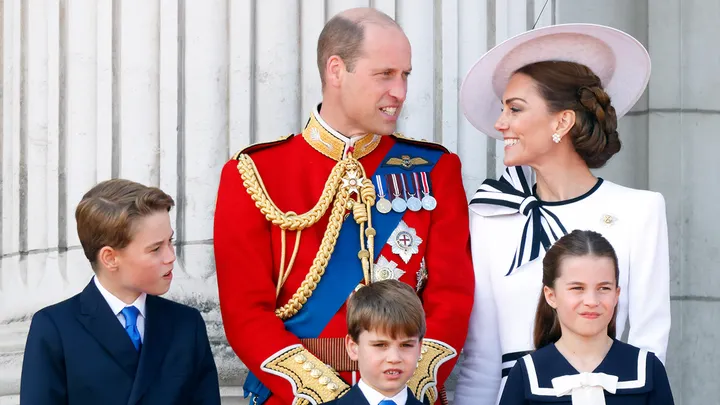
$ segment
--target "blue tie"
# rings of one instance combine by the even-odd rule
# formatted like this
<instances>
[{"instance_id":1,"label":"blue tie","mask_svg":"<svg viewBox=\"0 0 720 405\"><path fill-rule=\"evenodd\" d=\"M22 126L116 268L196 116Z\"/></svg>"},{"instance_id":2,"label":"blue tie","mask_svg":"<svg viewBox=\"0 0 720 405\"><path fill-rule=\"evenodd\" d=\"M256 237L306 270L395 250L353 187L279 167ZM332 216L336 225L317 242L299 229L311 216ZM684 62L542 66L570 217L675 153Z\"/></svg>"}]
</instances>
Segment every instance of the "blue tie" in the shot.
<instances>
[{"instance_id":1,"label":"blue tie","mask_svg":"<svg viewBox=\"0 0 720 405\"><path fill-rule=\"evenodd\" d=\"M398 405L392 400L386 399L381 401L380 401L379 405Z\"/></svg>"},{"instance_id":2,"label":"blue tie","mask_svg":"<svg viewBox=\"0 0 720 405\"><path fill-rule=\"evenodd\" d=\"M140 311L134 306L129 306L124 308L123 308L121 312L125 318L126 323L125 330L129 336L135 348L139 351L142 344L140 334L137 328L137 318Z\"/></svg>"}]
</instances>

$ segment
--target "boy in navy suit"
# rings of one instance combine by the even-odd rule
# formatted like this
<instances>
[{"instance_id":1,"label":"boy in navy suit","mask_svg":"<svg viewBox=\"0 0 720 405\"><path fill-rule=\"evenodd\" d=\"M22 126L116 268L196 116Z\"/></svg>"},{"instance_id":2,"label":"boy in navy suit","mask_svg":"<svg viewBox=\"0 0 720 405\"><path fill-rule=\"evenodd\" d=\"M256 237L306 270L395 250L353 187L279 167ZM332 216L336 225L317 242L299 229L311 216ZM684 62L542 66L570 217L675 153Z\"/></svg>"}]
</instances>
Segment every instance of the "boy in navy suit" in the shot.
<instances>
[{"instance_id":1,"label":"boy in navy suit","mask_svg":"<svg viewBox=\"0 0 720 405\"><path fill-rule=\"evenodd\" d=\"M348 334L345 339L346 349L350 358L357 362L361 378L345 395L326 404L336 405L418 405L422 404L407 386L407 382L411 379L422 355L423 339L426 330L425 315L422 304L412 287L405 283L390 279L363 286L353 294L347 303L347 316Z\"/></svg>"},{"instance_id":2,"label":"boy in navy suit","mask_svg":"<svg viewBox=\"0 0 720 405\"><path fill-rule=\"evenodd\" d=\"M203 320L198 310L158 297L169 290L175 258L169 212L174 203L172 198L159 189L120 179L114 179L97 184L83 197L76 210L77 230L83 250L96 274L82 292L69 299L38 311L32 319L26 345L22 370L20 405L55 405L220 404L218 376Z\"/></svg>"}]
</instances>

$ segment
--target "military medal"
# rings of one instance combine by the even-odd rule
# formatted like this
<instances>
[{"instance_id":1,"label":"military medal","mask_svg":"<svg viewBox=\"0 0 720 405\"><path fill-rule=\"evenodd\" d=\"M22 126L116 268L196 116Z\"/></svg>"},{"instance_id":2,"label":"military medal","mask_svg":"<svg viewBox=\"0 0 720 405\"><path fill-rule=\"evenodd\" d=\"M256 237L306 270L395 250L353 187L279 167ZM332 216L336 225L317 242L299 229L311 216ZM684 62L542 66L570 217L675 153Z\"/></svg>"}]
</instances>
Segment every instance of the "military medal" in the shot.
<instances>
[{"instance_id":1,"label":"military medal","mask_svg":"<svg viewBox=\"0 0 720 405\"><path fill-rule=\"evenodd\" d=\"M375 282L392 279L394 280L398 280L406 272L398 268L396 263L392 261L388 261L385 257L381 255L378 259L377 263L373 267L373 271L371 279L371 282Z\"/></svg>"},{"instance_id":2,"label":"military medal","mask_svg":"<svg viewBox=\"0 0 720 405\"><path fill-rule=\"evenodd\" d=\"M429 211L434 210L437 206L437 200L429 193L431 192L428 178L426 172L422 172L421 174L423 193L422 204L423 208Z\"/></svg>"},{"instance_id":3,"label":"military medal","mask_svg":"<svg viewBox=\"0 0 720 405\"><path fill-rule=\"evenodd\" d=\"M413 254L417 254L419 250L419 246L422 242L421 238L417 236L416 230L407 226L407 225L402 219L390 236L387 242L392 248L392 252L400 256L405 263L408 263Z\"/></svg>"},{"instance_id":4,"label":"military medal","mask_svg":"<svg viewBox=\"0 0 720 405\"><path fill-rule=\"evenodd\" d=\"M391 182L389 180L388 185L392 184L393 188L392 192L394 197L395 197L392 201L392 208L395 212L402 213L407 209L407 205L405 199L400 197L400 189L398 184L396 174L389 174Z\"/></svg>"},{"instance_id":5,"label":"military medal","mask_svg":"<svg viewBox=\"0 0 720 405\"><path fill-rule=\"evenodd\" d=\"M410 202L411 200L414 208L413 211L419 211L424 208L421 200L420 202L420 183L418 179L417 173L412 173L412 177L410 178L410 182L413 187L413 191L410 192L411 196L408 200L408 208L410 208ZM409 173L407 177L410 177Z\"/></svg>"},{"instance_id":6,"label":"military medal","mask_svg":"<svg viewBox=\"0 0 720 405\"><path fill-rule=\"evenodd\" d=\"M385 214L389 213L392 209L392 205L389 200L385 198L385 194L382 181L382 176L378 175L375 176L378 190L378 196L379 198L376 204L376 208L380 213Z\"/></svg>"},{"instance_id":7,"label":"military medal","mask_svg":"<svg viewBox=\"0 0 720 405\"><path fill-rule=\"evenodd\" d=\"M416 212L422 210L422 203L420 199L416 195L416 193L419 197L419 192L417 182L413 183L412 178L410 182L406 183L406 178L404 174L401 174L404 186L407 183L407 189L410 196L407 200L407 205L409 210ZM412 190L410 189L410 185L413 185ZM415 172L411 174L416 175ZM417 177L414 178L417 179Z\"/></svg>"}]
</instances>

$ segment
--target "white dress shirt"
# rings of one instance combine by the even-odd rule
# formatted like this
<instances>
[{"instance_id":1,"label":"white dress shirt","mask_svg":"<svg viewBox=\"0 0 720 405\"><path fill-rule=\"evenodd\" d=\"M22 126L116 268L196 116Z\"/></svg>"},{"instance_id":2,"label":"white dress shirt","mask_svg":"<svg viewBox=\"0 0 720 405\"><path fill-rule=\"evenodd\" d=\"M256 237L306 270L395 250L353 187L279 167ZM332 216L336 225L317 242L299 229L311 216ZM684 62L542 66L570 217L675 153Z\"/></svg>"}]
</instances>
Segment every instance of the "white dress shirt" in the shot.
<instances>
[{"instance_id":1,"label":"white dress shirt","mask_svg":"<svg viewBox=\"0 0 720 405\"><path fill-rule=\"evenodd\" d=\"M470 206L470 217L472 253L476 281L475 300L464 350L466 357L461 366L455 394L455 405L490 404L497 403L506 379L502 374L503 369L509 370L523 353L534 349L532 336L535 314L542 287L542 254L538 259L524 264L506 277L527 218L522 214L485 217L476 213ZM659 193L628 188L604 180L595 190L581 197L569 201L543 204L543 206L557 216L568 232L577 229L595 231L602 234L613 246L618 257L620 294L617 310L616 337L621 337L629 320L628 343L652 352L664 363L670 328L669 269L668 237L664 198Z\"/></svg>"},{"instance_id":2,"label":"white dress shirt","mask_svg":"<svg viewBox=\"0 0 720 405\"><path fill-rule=\"evenodd\" d=\"M121 324L124 329L126 325L125 317L121 312L125 307L130 306L126 304L121 300L115 296L102 286L97 277L94 277L94 283L102 295ZM144 337L146 309L146 293L142 293L131 305L136 307L138 309L139 313L136 323L137 328L141 338L141 341L144 342Z\"/></svg>"},{"instance_id":3,"label":"white dress shirt","mask_svg":"<svg viewBox=\"0 0 720 405\"><path fill-rule=\"evenodd\" d=\"M370 405L377 405L383 400L392 400L397 405L405 405L407 400L407 387L405 386L399 393L392 397L386 397L384 396L366 383L361 378L357 385L360 389Z\"/></svg>"}]
</instances>

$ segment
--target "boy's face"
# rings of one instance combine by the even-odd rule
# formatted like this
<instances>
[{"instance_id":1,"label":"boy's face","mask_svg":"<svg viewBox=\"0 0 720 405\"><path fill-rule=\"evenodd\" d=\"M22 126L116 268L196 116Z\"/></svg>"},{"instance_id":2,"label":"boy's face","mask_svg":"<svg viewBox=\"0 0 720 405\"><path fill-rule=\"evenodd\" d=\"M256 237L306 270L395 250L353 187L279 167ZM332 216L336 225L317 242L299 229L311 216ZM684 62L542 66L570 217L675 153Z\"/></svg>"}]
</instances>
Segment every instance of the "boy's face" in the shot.
<instances>
[{"instance_id":1,"label":"boy's face","mask_svg":"<svg viewBox=\"0 0 720 405\"><path fill-rule=\"evenodd\" d=\"M395 396L402 390L415 371L421 352L421 340L417 337L398 336L394 339L383 333L376 331L362 331L356 343L350 336L346 336L346 349L351 359L357 361L359 370L363 381L388 398Z\"/></svg>"},{"instance_id":2,"label":"boy's face","mask_svg":"<svg viewBox=\"0 0 720 405\"><path fill-rule=\"evenodd\" d=\"M170 224L169 213L160 211L137 219L133 225L134 229L132 240L124 249L115 250L116 267L112 270L116 271L115 279L120 283L119 287L125 291L139 294L143 292L152 295L161 295L167 292L171 284L173 265L176 258L174 247L172 243L173 231Z\"/></svg>"}]
</instances>

